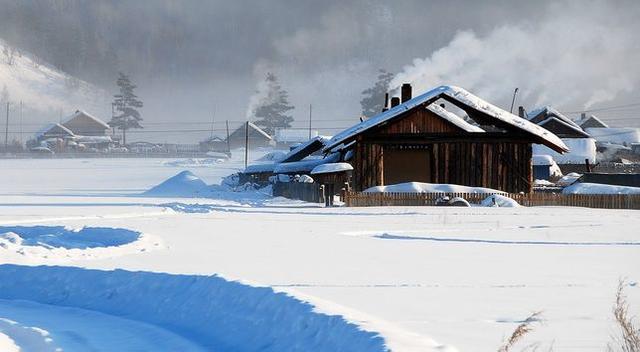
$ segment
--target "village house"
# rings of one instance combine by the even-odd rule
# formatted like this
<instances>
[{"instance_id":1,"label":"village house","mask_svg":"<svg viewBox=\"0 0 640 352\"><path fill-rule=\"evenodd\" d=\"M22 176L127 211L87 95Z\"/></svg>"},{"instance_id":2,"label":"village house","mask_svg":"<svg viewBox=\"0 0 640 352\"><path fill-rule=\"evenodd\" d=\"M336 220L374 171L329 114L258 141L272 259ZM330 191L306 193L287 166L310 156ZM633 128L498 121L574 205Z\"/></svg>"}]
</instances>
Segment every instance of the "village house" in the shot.
<instances>
[{"instance_id":1,"label":"village house","mask_svg":"<svg viewBox=\"0 0 640 352\"><path fill-rule=\"evenodd\" d=\"M233 149L240 148L245 146L247 125L248 123L248 142L250 150L254 148L271 146L275 143L272 137L252 122L244 123L230 134L228 140L229 148Z\"/></svg>"},{"instance_id":2,"label":"village house","mask_svg":"<svg viewBox=\"0 0 640 352\"><path fill-rule=\"evenodd\" d=\"M578 171L582 172L587 171L586 162L592 165L596 163L596 141L575 122L551 106L546 106L541 108L533 110L527 113L521 106L518 112L520 116L548 130L561 138L564 143L569 147L570 151L566 153L559 153L541 144L533 144L533 155L549 155L557 163L569 171Z\"/></svg>"},{"instance_id":3,"label":"village house","mask_svg":"<svg viewBox=\"0 0 640 352\"><path fill-rule=\"evenodd\" d=\"M88 136L108 136L112 128L105 122L98 118L80 110L76 110L76 112L61 123L65 127L72 131L75 135Z\"/></svg>"},{"instance_id":4,"label":"village house","mask_svg":"<svg viewBox=\"0 0 640 352\"><path fill-rule=\"evenodd\" d=\"M328 154L347 149L354 150L352 183L354 190L359 191L375 186L411 182L444 183L492 188L508 192L531 192L533 183L532 166L532 144L541 144L559 153L568 152L568 148L561 139L548 130L497 107L460 88L452 86L440 86L415 98L411 98L411 86L405 83L401 90L401 100L393 98L391 108L334 136L323 150ZM468 121L451 111L461 111L468 116Z\"/></svg>"}]
</instances>

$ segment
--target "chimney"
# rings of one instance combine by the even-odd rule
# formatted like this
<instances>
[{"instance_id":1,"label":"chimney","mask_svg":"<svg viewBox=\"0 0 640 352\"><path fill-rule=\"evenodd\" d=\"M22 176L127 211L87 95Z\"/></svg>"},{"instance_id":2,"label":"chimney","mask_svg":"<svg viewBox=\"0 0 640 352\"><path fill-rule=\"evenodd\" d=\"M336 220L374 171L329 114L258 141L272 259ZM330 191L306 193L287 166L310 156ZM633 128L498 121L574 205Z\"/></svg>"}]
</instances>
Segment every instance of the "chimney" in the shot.
<instances>
[{"instance_id":1,"label":"chimney","mask_svg":"<svg viewBox=\"0 0 640 352\"><path fill-rule=\"evenodd\" d=\"M398 97L392 97L391 100L391 108L395 107L396 106L400 105L400 98Z\"/></svg>"},{"instance_id":2,"label":"chimney","mask_svg":"<svg viewBox=\"0 0 640 352\"><path fill-rule=\"evenodd\" d=\"M584 112L582 113L581 114L581 121L585 121L586 119L586 113Z\"/></svg>"},{"instance_id":3,"label":"chimney","mask_svg":"<svg viewBox=\"0 0 640 352\"><path fill-rule=\"evenodd\" d=\"M388 106L389 94L387 93L385 93L384 103L383 107L382 112L384 112L388 110Z\"/></svg>"},{"instance_id":4,"label":"chimney","mask_svg":"<svg viewBox=\"0 0 640 352\"><path fill-rule=\"evenodd\" d=\"M519 106L518 109L518 116L522 118L526 118L526 114L525 110L523 106Z\"/></svg>"},{"instance_id":5,"label":"chimney","mask_svg":"<svg viewBox=\"0 0 640 352\"><path fill-rule=\"evenodd\" d=\"M401 87L401 102L404 103L412 98L412 88L410 84L408 83L404 83Z\"/></svg>"}]
</instances>

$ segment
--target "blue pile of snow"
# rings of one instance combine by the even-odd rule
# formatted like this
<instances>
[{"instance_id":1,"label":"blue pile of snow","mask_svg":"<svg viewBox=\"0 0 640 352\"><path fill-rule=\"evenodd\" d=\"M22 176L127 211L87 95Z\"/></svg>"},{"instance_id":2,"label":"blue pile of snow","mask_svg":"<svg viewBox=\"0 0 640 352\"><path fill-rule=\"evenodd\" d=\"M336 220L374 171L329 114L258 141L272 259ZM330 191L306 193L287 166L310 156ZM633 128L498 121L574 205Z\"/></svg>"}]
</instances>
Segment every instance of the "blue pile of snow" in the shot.
<instances>
[{"instance_id":1,"label":"blue pile of snow","mask_svg":"<svg viewBox=\"0 0 640 352\"><path fill-rule=\"evenodd\" d=\"M139 239L141 234L135 231L119 228L95 227L87 227L77 230L69 229L62 226L0 226L0 237L15 242L19 242L23 245L32 246L44 246L57 248L74 249L82 249L102 247L119 246L133 242Z\"/></svg>"},{"instance_id":2,"label":"blue pile of snow","mask_svg":"<svg viewBox=\"0 0 640 352\"><path fill-rule=\"evenodd\" d=\"M63 267L0 265L0 299L25 300L52 305L85 309L152 324L169 330L214 351L387 351L384 341L377 333L364 331L339 316L331 316L314 312L313 306L268 288L252 287L215 276L177 275L143 272L89 270L80 268Z\"/></svg>"},{"instance_id":3,"label":"blue pile of snow","mask_svg":"<svg viewBox=\"0 0 640 352\"><path fill-rule=\"evenodd\" d=\"M189 171L183 171L143 193L142 195L158 197L206 197L211 191L204 181Z\"/></svg>"}]
</instances>

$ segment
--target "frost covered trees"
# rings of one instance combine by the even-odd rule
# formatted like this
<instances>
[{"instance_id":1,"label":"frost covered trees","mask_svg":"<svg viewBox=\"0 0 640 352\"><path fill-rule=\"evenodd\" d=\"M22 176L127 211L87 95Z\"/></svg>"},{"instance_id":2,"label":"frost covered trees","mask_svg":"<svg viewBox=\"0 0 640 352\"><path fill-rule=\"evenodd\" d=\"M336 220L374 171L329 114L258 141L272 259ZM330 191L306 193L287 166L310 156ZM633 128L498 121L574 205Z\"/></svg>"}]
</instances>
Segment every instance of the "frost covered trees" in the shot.
<instances>
[{"instance_id":1,"label":"frost covered trees","mask_svg":"<svg viewBox=\"0 0 640 352\"><path fill-rule=\"evenodd\" d=\"M374 86L362 91L362 95L364 96L360 102L362 109L362 114L366 117L371 117L376 115L381 112L384 105L385 93L386 93L390 82L394 75L381 68L378 75L377 80Z\"/></svg>"},{"instance_id":2,"label":"frost covered trees","mask_svg":"<svg viewBox=\"0 0 640 352\"><path fill-rule=\"evenodd\" d=\"M281 128L289 128L294 119L287 113L295 108L289 103L287 91L282 88L278 81L277 77L272 73L267 73L264 83L258 93L262 95L252 111L253 115L256 119L255 124L263 128L267 134L274 135L276 129Z\"/></svg>"},{"instance_id":3,"label":"frost covered trees","mask_svg":"<svg viewBox=\"0 0 640 352\"><path fill-rule=\"evenodd\" d=\"M134 128L144 128L139 124L142 120L141 116L137 109L143 107L143 102L139 100L134 91L137 86L133 84L128 76L120 72L116 83L119 89L119 94L114 95L113 105L118 115L114 115L108 124L113 128L121 129L123 136L122 144L126 144L126 130Z\"/></svg>"}]
</instances>

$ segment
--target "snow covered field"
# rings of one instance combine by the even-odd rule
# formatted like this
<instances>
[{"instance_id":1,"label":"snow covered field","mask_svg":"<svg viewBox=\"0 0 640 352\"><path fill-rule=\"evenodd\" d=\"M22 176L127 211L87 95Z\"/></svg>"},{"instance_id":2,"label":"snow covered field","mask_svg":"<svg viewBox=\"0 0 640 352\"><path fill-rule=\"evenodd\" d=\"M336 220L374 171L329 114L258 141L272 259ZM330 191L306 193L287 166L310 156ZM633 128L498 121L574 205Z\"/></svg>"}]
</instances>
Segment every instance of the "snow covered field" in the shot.
<instances>
[{"instance_id":1,"label":"snow covered field","mask_svg":"<svg viewBox=\"0 0 640 352\"><path fill-rule=\"evenodd\" d=\"M219 184L221 178L243 167L239 152L230 161L206 165L154 159L0 160L0 244L0 265L0 280L0 350L45 350L84 351L89 347L99 351L136 349L153 350L233 350L318 350L382 351L382 342L395 351L492 351L533 311L542 310L545 320L522 344L539 342L558 351L603 351L615 330L611 312L618 279L627 277L629 302L636 313L640 308L640 230L640 212L557 207L479 208L419 207L370 208L329 208L252 193L214 192L211 198L146 197L140 194L186 169L210 184ZM91 246L78 245L73 232L94 228L128 230L140 235L119 237L120 241L91 241ZM42 241L29 230L21 235L16 227L63 226L65 237ZM341 316L345 319L314 313L298 299L312 304L317 312ZM136 295L126 295L138 285L150 287ZM26 267L47 264L84 268Z\"/></svg>"}]
</instances>

